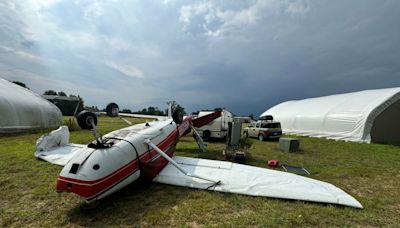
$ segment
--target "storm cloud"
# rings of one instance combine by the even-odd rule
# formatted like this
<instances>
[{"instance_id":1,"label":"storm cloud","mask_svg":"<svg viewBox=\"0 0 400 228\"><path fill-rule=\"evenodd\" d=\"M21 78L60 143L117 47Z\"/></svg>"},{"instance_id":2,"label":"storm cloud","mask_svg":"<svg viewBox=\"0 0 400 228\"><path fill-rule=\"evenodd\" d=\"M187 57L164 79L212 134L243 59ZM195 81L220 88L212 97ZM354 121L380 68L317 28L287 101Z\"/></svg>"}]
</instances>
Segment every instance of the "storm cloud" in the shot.
<instances>
[{"instance_id":1,"label":"storm cloud","mask_svg":"<svg viewBox=\"0 0 400 228\"><path fill-rule=\"evenodd\" d=\"M123 107L138 110L151 105L163 109L167 100L175 100L189 111L224 106L238 115L259 114L275 104L288 100L368 89L400 86L400 13L400 2L396 0L378 1L373 0L337 1L280 0L238 1L181 1L175 0L153 1L129 1L49 0L31 1L5 0L0 3L0 77L24 82L38 94L50 89L81 95L85 100L86 105L96 105L103 108L109 101L115 101Z\"/></svg>"}]
</instances>

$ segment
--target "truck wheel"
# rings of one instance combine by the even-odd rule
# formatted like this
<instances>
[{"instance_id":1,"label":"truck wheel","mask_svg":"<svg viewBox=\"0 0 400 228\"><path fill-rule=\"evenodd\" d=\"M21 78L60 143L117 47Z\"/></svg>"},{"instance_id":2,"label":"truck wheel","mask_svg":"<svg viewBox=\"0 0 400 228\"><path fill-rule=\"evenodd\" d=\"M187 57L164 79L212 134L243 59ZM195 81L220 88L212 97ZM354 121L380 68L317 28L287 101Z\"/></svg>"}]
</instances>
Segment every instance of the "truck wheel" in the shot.
<instances>
[{"instance_id":1,"label":"truck wheel","mask_svg":"<svg viewBox=\"0 0 400 228\"><path fill-rule=\"evenodd\" d=\"M264 141L264 135L263 134L259 134L258 138L260 142L261 141Z\"/></svg>"},{"instance_id":2,"label":"truck wheel","mask_svg":"<svg viewBox=\"0 0 400 228\"><path fill-rule=\"evenodd\" d=\"M211 136L211 132L207 130L205 131L203 131L203 139L206 141L210 140Z\"/></svg>"}]
</instances>

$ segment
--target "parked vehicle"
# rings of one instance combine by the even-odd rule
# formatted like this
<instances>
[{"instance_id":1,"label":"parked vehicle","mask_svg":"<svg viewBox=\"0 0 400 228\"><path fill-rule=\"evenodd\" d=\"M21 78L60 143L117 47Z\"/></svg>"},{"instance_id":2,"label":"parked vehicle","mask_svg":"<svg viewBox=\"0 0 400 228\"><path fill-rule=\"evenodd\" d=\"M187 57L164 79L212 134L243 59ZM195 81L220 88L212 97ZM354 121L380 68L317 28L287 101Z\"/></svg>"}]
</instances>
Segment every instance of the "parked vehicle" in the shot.
<instances>
[{"instance_id":1,"label":"parked vehicle","mask_svg":"<svg viewBox=\"0 0 400 228\"><path fill-rule=\"evenodd\" d=\"M232 113L226 110L222 110L221 115L222 116L218 118L208 124L196 129L199 133L199 134L204 140L208 140L211 138L215 138L219 139L224 138L227 136L228 128L228 124L233 121L233 117ZM215 111L200 111L197 117L201 117L209 114Z\"/></svg>"},{"instance_id":2,"label":"parked vehicle","mask_svg":"<svg viewBox=\"0 0 400 228\"><path fill-rule=\"evenodd\" d=\"M244 129L244 135L247 137L252 137L257 138L261 141L263 141L267 139L274 139L278 138L282 136L282 131L280 122L276 121L268 120L261 120L263 121L251 122L249 126Z\"/></svg>"}]
</instances>

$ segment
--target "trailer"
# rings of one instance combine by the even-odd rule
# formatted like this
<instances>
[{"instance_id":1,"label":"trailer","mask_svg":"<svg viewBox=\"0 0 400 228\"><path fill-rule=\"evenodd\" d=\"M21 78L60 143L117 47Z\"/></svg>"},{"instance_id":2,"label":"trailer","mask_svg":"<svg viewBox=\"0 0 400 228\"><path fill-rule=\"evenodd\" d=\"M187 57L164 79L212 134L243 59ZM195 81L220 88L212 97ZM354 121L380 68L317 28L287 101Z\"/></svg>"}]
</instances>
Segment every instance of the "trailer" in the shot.
<instances>
[{"instance_id":1,"label":"trailer","mask_svg":"<svg viewBox=\"0 0 400 228\"><path fill-rule=\"evenodd\" d=\"M204 140L208 140L212 138L219 139L225 138L226 137L228 132L229 126L228 124L233 121L233 117L232 113L226 110L222 110L221 115L222 116L218 118L208 124L196 129L199 133L199 134ZM197 117L201 117L209 114L215 111L200 111Z\"/></svg>"}]
</instances>

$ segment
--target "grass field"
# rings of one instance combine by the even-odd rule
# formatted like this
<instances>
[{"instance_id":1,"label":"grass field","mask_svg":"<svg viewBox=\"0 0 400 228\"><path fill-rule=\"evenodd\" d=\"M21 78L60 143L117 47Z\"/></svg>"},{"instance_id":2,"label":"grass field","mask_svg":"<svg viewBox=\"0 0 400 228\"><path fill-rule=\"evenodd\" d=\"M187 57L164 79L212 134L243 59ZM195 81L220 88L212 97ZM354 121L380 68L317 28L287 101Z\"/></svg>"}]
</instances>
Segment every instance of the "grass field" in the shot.
<instances>
[{"instance_id":1,"label":"grass field","mask_svg":"<svg viewBox=\"0 0 400 228\"><path fill-rule=\"evenodd\" d=\"M43 132L10 136L1 136L0 144L0 226L9 227L34 226L32 227L75 226L177 226L190 227L211 226L234 227L256 227L277 226L281 227L308 226L328 227L335 226L377 226L400 227L400 147L387 145L350 143L320 139L300 137L301 153L284 153L277 150L277 142L260 142L255 139L249 139L249 155L248 164L265 168L267 160L274 159L294 165L304 165L311 173L311 177L334 184L358 199L364 206L363 210L339 206L274 199L213 192L150 183L139 181L94 204L87 205L76 195L64 193L60 194L55 192L55 182L61 167L34 158L35 142ZM192 137L188 136L179 141L176 153L178 155L224 160L221 152L225 147L223 143L209 143L208 153L199 153ZM103 133L126 126L122 121L102 116L99 120L99 129ZM77 130L71 132L71 143L87 143L93 139L88 131ZM138 119L129 119L134 122L145 121Z\"/></svg>"}]
</instances>

